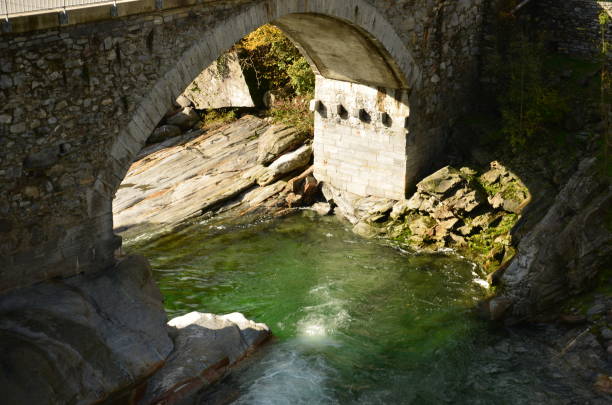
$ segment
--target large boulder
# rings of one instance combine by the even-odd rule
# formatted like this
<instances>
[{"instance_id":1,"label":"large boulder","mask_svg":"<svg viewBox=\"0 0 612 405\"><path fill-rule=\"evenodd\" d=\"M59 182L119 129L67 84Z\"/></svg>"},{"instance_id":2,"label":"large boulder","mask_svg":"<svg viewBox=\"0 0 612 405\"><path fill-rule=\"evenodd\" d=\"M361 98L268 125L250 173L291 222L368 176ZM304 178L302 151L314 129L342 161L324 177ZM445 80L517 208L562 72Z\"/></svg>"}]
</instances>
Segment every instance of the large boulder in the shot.
<instances>
[{"instance_id":1,"label":"large boulder","mask_svg":"<svg viewBox=\"0 0 612 405\"><path fill-rule=\"evenodd\" d=\"M467 182L460 171L449 166L446 166L420 181L417 185L418 192L439 197L446 196L460 186Z\"/></svg>"},{"instance_id":2,"label":"large boulder","mask_svg":"<svg viewBox=\"0 0 612 405\"><path fill-rule=\"evenodd\" d=\"M191 100L197 109L214 109L228 107L255 107L240 64L238 56L236 52L229 52L221 56L221 57L198 75L187 87L183 95L186 99ZM180 103L178 99L176 101L183 107L187 106Z\"/></svg>"},{"instance_id":3,"label":"large boulder","mask_svg":"<svg viewBox=\"0 0 612 405\"><path fill-rule=\"evenodd\" d=\"M152 278L148 262L143 257L131 256L120 262L116 267L94 276L82 275L32 286L3 295L0 299L0 386L3 404L84 404L99 403L113 394L133 387L160 367L173 349L173 344L167 332L166 317L160 292Z\"/></svg>"},{"instance_id":4,"label":"large boulder","mask_svg":"<svg viewBox=\"0 0 612 405\"><path fill-rule=\"evenodd\" d=\"M221 316L207 313L192 312L171 320L168 324L173 330L175 348L165 364L148 382L146 391L139 403L144 405L155 403L171 404L178 403L190 395L218 380L226 374L230 367L249 354L270 337L270 330L265 324L257 323L247 319L239 312Z\"/></svg>"},{"instance_id":5,"label":"large boulder","mask_svg":"<svg viewBox=\"0 0 612 405\"><path fill-rule=\"evenodd\" d=\"M272 162L284 153L295 149L304 143L307 137L307 134L298 130L294 127L286 125L273 125L259 138L258 151L258 157L257 162L263 165L267 165Z\"/></svg>"}]
</instances>

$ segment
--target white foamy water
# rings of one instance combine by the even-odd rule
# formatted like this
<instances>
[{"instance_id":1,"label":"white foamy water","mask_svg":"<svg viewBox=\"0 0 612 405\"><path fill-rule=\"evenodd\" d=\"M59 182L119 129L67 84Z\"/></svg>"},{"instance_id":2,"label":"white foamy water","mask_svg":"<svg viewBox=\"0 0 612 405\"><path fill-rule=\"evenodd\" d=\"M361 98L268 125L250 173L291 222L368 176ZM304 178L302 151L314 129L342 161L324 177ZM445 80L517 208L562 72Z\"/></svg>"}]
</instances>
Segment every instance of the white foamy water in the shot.
<instances>
[{"instance_id":1,"label":"white foamy water","mask_svg":"<svg viewBox=\"0 0 612 405\"><path fill-rule=\"evenodd\" d=\"M317 353L319 348L340 345L333 339L338 329L347 325L350 320L350 315L346 308L346 301L334 297L333 290L338 287L331 282L311 288L309 293L317 305L302 307L303 316L297 323L297 337L286 342L282 346L268 353L256 369L246 373L241 379L249 384L240 388L246 390L235 404L263 405L298 404L338 404L334 394L327 384L333 377L335 370L327 364L323 356Z\"/></svg>"},{"instance_id":2,"label":"white foamy water","mask_svg":"<svg viewBox=\"0 0 612 405\"><path fill-rule=\"evenodd\" d=\"M315 302L319 302L319 304L311 306L307 306L303 308L304 314L303 318L297 322L297 336L303 338L328 338L333 340L333 335L342 327L346 327L350 321L350 315L346 308L347 301L334 297L333 290L338 286L331 282L312 288L309 292Z\"/></svg>"},{"instance_id":3,"label":"white foamy water","mask_svg":"<svg viewBox=\"0 0 612 405\"><path fill-rule=\"evenodd\" d=\"M264 405L299 404L337 404L333 394L326 383L334 372L326 363L322 356L311 355L301 352L298 341L288 341L281 347L276 347L274 351L268 353L257 367L244 374L241 379L244 383L241 387L242 395L234 404Z\"/></svg>"}]
</instances>

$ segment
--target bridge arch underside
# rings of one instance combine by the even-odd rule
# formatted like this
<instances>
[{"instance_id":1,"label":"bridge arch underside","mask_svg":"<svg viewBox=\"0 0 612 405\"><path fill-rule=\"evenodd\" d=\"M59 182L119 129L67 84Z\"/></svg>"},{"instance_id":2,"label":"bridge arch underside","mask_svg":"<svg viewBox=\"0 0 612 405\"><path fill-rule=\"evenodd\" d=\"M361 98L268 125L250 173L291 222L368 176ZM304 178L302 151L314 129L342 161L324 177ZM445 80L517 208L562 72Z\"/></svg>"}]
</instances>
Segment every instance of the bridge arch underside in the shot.
<instances>
[{"instance_id":1,"label":"bridge arch underside","mask_svg":"<svg viewBox=\"0 0 612 405\"><path fill-rule=\"evenodd\" d=\"M129 167L151 133L175 100L198 74L243 37L265 23L276 24L298 45L317 74L317 110L315 114L315 173L319 179L340 186L353 184L344 190L363 195L369 194L401 198L432 153L431 142L415 135L424 126L415 119L415 108L409 121L408 105L418 94L421 83L421 70L398 35L382 14L365 1L281 1L252 2L220 14L224 18L212 19L209 9L190 10L182 20L173 17L167 28L163 21L150 24L151 19L143 19L146 29L134 29L140 20L128 22L114 21L97 37L88 26L75 26L67 43L51 46L53 52L71 54L71 44L96 41L97 49L91 52L111 69L86 64L66 82L77 106L64 109L64 118L84 123L58 132L49 131L49 148L25 148L22 161L32 161L34 166L52 150L75 172L86 164L91 175L86 180L76 180L61 193L54 193L46 203L55 211L15 212L13 217L36 215L40 218L33 231L26 227L12 230L15 242L7 250L5 271L0 274L0 292L52 278L100 270L112 266L122 240L113 233L112 200ZM41 75L36 96L50 98L60 90L62 83L47 81ZM112 82L113 94L95 95L94 83ZM130 74L143 60L155 65L146 72ZM141 45L135 46L126 39L132 37ZM200 16L208 19L208 24L198 22ZM112 35L126 35L119 41ZM387 183L387 189L373 186ZM65 152L66 143L72 147Z\"/></svg>"}]
</instances>

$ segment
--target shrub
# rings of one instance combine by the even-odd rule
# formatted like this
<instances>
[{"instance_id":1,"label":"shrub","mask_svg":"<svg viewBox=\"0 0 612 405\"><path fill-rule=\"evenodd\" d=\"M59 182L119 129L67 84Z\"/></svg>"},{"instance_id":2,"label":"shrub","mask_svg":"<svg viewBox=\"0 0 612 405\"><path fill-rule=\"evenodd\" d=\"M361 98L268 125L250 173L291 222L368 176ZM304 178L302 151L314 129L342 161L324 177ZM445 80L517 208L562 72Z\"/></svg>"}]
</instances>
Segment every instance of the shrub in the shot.
<instances>
[{"instance_id":1,"label":"shrub","mask_svg":"<svg viewBox=\"0 0 612 405\"><path fill-rule=\"evenodd\" d=\"M274 90L285 96L303 95L310 94L314 91L314 75L308 63L289 39L283 34L281 30L271 25L264 25L243 38L236 46L239 52L243 69L253 75L258 89L257 93L263 94L266 90Z\"/></svg>"}]
</instances>

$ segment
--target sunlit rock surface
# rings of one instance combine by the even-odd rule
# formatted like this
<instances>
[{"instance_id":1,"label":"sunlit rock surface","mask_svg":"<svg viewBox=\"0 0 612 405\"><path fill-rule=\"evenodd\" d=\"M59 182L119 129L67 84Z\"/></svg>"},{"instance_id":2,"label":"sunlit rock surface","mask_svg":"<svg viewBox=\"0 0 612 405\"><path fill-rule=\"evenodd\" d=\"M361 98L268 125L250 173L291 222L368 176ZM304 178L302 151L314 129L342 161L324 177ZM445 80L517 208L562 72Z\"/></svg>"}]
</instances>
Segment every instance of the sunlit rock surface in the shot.
<instances>
[{"instance_id":1,"label":"sunlit rock surface","mask_svg":"<svg viewBox=\"0 0 612 405\"><path fill-rule=\"evenodd\" d=\"M249 354L270 337L270 331L267 325L248 320L241 313L233 313L225 315L217 315L206 313L192 312L183 316L172 319L168 324L173 330L175 349L169 357L164 367L159 370L147 384L146 392L139 404L163 403L167 404L180 403L184 398L213 383L225 375L230 367Z\"/></svg>"},{"instance_id":2,"label":"sunlit rock surface","mask_svg":"<svg viewBox=\"0 0 612 405\"><path fill-rule=\"evenodd\" d=\"M271 127L268 121L252 116L245 116L238 120L214 130L205 132L198 130L148 147L141 152L122 183L113 202L114 230L128 237L146 232L155 232L172 229L176 225L209 211L234 204L241 205L243 211L258 207L297 206L313 202L312 198L318 189L318 183L305 170L312 164L312 148L304 136L298 137L299 141L281 150L268 142L262 147L259 138ZM268 167L256 163L262 154L274 157ZM290 201L284 202L286 193L292 194ZM304 180L314 180L317 190L313 190L312 182ZM292 184L288 181L298 176Z\"/></svg>"},{"instance_id":3,"label":"sunlit rock surface","mask_svg":"<svg viewBox=\"0 0 612 405\"><path fill-rule=\"evenodd\" d=\"M184 92L183 96L192 101L197 109L214 109L226 107L255 107L236 52L228 52L220 57L219 59L197 76Z\"/></svg>"},{"instance_id":4,"label":"sunlit rock surface","mask_svg":"<svg viewBox=\"0 0 612 405\"><path fill-rule=\"evenodd\" d=\"M158 146L153 146L153 150L160 149L133 164L118 191L113 203L114 221L115 228L121 231L132 228L131 232L176 224L190 217L199 215L203 210L237 195L253 186L256 181L241 176L242 172L256 166L258 135L264 132L268 125L264 120L251 116L247 116L232 124L211 132L195 133L173 146L162 149Z\"/></svg>"}]
</instances>

